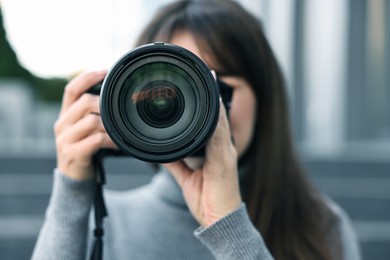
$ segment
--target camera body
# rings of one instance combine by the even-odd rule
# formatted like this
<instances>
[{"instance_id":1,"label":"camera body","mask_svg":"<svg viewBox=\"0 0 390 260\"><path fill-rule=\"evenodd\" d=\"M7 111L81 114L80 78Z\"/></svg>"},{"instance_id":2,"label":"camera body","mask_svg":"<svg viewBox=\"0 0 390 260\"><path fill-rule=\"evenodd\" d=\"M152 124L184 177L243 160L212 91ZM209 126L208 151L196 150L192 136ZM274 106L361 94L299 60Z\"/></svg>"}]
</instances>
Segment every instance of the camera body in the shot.
<instances>
[{"instance_id":1,"label":"camera body","mask_svg":"<svg viewBox=\"0 0 390 260\"><path fill-rule=\"evenodd\" d=\"M190 156L202 156L205 145L215 130L218 121L219 111L219 95L229 111L232 94L231 88L222 82L215 79L207 65L193 53L181 47L165 43L144 44L121 57L108 72L103 82L92 87L88 92L100 96L100 108L102 120L107 133L116 145L120 148L120 152L109 150L98 151L102 156L125 154L147 162L158 163L172 162Z\"/></svg>"}]
</instances>

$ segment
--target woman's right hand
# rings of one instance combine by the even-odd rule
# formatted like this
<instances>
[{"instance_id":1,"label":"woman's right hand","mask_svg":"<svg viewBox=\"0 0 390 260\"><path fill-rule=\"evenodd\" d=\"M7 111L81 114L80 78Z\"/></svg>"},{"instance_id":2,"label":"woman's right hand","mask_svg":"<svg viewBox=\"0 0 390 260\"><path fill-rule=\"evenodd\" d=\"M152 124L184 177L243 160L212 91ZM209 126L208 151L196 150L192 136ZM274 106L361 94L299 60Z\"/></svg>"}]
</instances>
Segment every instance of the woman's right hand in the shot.
<instances>
[{"instance_id":1,"label":"woman's right hand","mask_svg":"<svg viewBox=\"0 0 390 260\"><path fill-rule=\"evenodd\" d=\"M95 95L84 93L91 87L104 79L107 71L102 71L90 72L79 75L75 78L65 87L61 110L59 116L54 126L56 140L57 158L57 168L64 174L76 180L84 180L94 177L94 171L92 163L92 158L93 154L102 148L114 148L116 147L109 137L105 130L100 116L99 101L99 97Z\"/></svg>"}]
</instances>

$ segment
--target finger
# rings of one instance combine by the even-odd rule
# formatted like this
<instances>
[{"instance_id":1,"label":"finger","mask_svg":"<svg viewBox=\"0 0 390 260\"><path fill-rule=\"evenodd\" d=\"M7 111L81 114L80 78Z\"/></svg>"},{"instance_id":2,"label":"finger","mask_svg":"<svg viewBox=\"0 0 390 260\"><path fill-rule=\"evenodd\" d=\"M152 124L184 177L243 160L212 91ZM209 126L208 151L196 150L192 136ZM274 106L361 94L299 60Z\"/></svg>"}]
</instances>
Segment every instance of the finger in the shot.
<instances>
[{"instance_id":1,"label":"finger","mask_svg":"<svg viewBox=\"0 0 390 260\"><path fill-rule=\"evenodd\" d=\"M184 161L175 161L177 162L163 164L163 165L173 176L176 180L180 187L184 187L183 186L185 182L190 176L192 174L192 170L186 165Z\"/></svg>"},{"instance_id":2,"label":"finger","mask_svg":"<svg viewBox=\"0 0 390 260\"><path fill-rule=\"evenodd\" d=\"M58 137L59 141L59 142L70 143L74 143L79 141L90 135L95 132L100 132L98 131L104 132L105 130L103 124L99 115L93 114L89 114L82 118L70 127L65 131Z\"/></svg>"},{"instance_id":3,"label":"finger","mask_svg":"<svg viewBox=\"0 0 390 260\"><path fill-rule=\"evenodd\" d=\"M61 113L62 113L68 109L72 103L79 99L79 97L94 85L98 83L103 80L107 72L106 70L100 70L102 71L97 71L84 73L80 75L75 78L70 82L68 84L65 88L62 102Z\"/></svg>"},{"instance_id":4,"label":"finger","mask_svg":"<svg viewBox=\"0 0 390 260\"><path fill-rule=\"evenodd\" d=\"M221 98L220 100L220 108L218 121L217 126L214 132L214 133L210 139L209 143L212 149L214 147L216 148L223 149L231 143L231 132L229 122L227 118L226 110L223 104Z\"/></svg>"},{"instance_id":5,"label":"finger","mask_svg":"<svg viewBox=\"0 0 390 260\"><path fill-rule=\"evenodd\" d=\"M84 117L89 114L99 114L100 110L99 105L99 97L95 95L88 94L84 94L76 101L65 111L63 113L57 121L54 127L56 135L58 135L66 128L74 124Z\"/></svg>"},{"instance_id":6,"label":"finger","mask_svg":"<svg viewBox=\"0 0 390 260\"><path fill-rule=\"evenodd\" d=\"M99 131L94 133L90 135L78 142L73 144L72 147L73 150L78 152L79 153L81 157L90 157L94 154L99 150L103 148L113 148L115 147L112 141L109 137L106 132Z\"/></svg>"},{"instance_id":7,"label":"finger","mask_svg":"<svg viewBox=\"0 0 390 260\"><path fill-rule=\"evenodd\" d=\"M213 77L216 81L217 78L217 75L215 71L216 70L211 70L211 72L213 76Z\"/></svg>"},{"instance_id":8,"label":"finger","mask_svg":"<svg viewBox=\"0 0 390 260\"><path fill-rule=\"evenodd\" d=\"M236 158L236 151L234 146L232 142L231 133L229 122L227 118L226 111L220 99L220 110L218 123L214 133L208 142L206 146L206 162L212 163L216 165L217 162L220 162L226 166L235 162Z\"/></svg>"}]
</instances>

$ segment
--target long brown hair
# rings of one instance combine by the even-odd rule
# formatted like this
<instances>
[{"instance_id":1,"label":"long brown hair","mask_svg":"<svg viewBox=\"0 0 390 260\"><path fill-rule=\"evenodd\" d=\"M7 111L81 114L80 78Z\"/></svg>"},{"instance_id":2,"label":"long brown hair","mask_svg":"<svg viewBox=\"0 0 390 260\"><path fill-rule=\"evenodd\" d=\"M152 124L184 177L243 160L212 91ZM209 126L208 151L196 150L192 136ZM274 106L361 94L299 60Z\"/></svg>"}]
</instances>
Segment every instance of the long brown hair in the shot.
<instances>
[{"instance_id":1,"label":"long brown hair","mask_svg":"<svg viewBox=\"0 0 390 260\"><path fill-rule=\"evenodd\" d=\"M176 31L182 29L187 30L194 35L200 48L208 54L221 66L220 71L225 74L241 76L247 80L253 88L257 101L257 115L253 142L243 158L249 169L241 189L252 221L262 235L270 251L276 259L329 259L341 253L331 249L328 228L335 219L322 200L320 194L310 183L304 173L295 155L291 137L287 97L282 74L274 55L262 31L259 21L235 2L226 0L190 0L175 2L161 9L142 33L137 43L138 45L158 41L168 42Z\"/></svg>"}]
</instances>

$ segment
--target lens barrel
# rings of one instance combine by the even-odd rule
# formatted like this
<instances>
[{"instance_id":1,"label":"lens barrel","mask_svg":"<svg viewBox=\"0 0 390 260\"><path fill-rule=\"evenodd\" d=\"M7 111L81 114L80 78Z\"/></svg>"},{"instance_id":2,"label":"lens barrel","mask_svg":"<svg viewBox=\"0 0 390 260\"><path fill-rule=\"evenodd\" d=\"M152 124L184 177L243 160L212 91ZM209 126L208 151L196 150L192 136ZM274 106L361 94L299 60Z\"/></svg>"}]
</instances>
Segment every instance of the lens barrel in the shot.
<instances>
[{"instance_id":1,"label":"lens barrel","mask_svg":"<svg viewBox=\"0 0 390 260\"><path fill-rule=\"evenodd\" d=\"M110 137L124 153L144 161L156 163L172 162L190 156L204 146L213 133L218 122L219 106L219 93L218 86L207 65L193 53L181 47L165 43L155 43L141 46L126 54L119 59L109 71L102 84L100 95L101 116L106 130Z\"/></svg>"}]
</instances>

